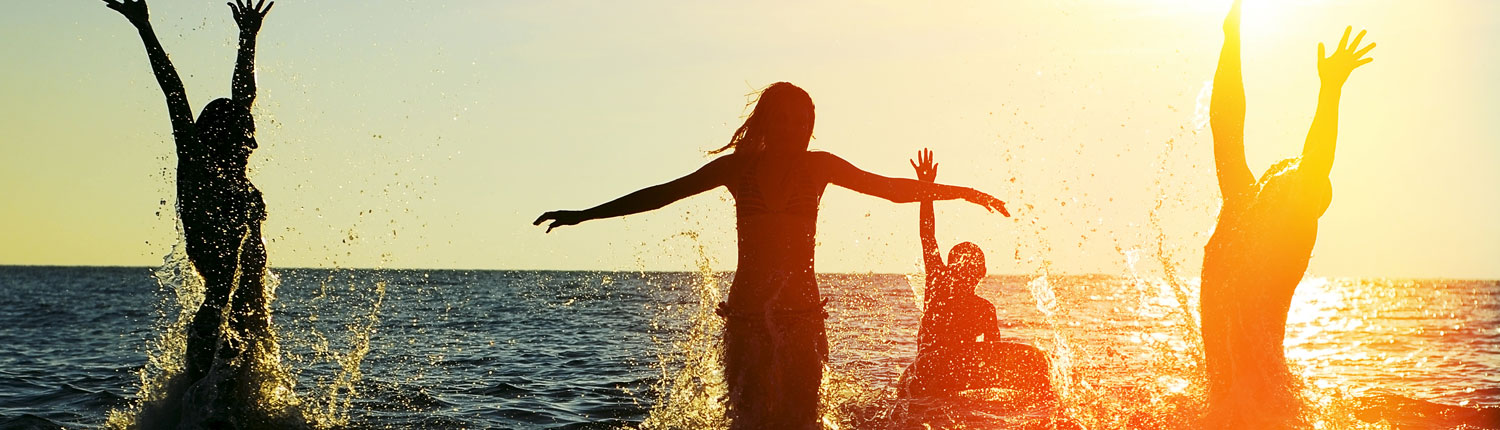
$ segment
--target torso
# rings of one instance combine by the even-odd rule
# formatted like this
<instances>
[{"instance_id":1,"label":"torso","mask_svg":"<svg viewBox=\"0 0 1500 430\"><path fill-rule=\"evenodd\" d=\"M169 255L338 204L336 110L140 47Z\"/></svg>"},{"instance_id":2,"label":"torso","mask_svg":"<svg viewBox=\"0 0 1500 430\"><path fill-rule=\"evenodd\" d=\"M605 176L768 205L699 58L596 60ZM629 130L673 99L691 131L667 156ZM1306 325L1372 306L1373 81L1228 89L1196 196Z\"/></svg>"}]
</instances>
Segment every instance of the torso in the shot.
<instances>
[{"instance_id":1,"label":"torso","mask_svg":"<svg viewBox=\"0 0 1500 430\"><path fill-rule=\"evenodd\" d=\"M997 330L996 312L992 303L972 292L958 295L951 294L954 288L946 275L941 271L929 272L928 291L947 295L937 296L927 302L927 307L924 311L919 330L918 354L928 354L944 350L950 350L962 344L974 342L979 336Z\"/></svg>"},{"instance_id":2,"label":"torso","mask_svg":"<svg viewBox=\"0 0 1500 430\"><path fill-rule=\"evenodd\" d=\"M828 182L818 170L807 151L788 156L769 154L751 156L738 160L738 174L732 176L727 185L736 202L739 257L734 281L727 302L733 307L749 310L805 311L821 306L815 277L814 254L818 205Z\"/></svg>"},{"instance_id":3,"label":"torso","mask_svg":"<svg viewBox=\"0 0 1500 430\"><path fill-rule=\"evenodd\" d=\"M1224 202L1215 230L1205 248L1200 299L1205 349L1211 372L1221 364L1237 360L1248 360L1272 365L1284 363L1283 341L1287 314L1296 287L1304 276L1316 238L1318 220L1331 200L1331 187L1325 175L1314 177L1298 170L1295 166L1281 172L1267 172L1248 197Z\"/></svg>"},{"instance_id":4,"label":"torso","mask_svg":"<svg viewBox=\"0 0 1500 430\"><path fill-rule=\"evenodd\" d=\"M243 172L221 172L211 167L205 145L192 137L186 137L192 141L178 143L178 162L177 179L178 211L191 241L195 239L193 233L206 229L231 230L246 228L249 224L262 222L266 216L265 205L261 193L245 176Z\"/></svg>"}]
</instances>

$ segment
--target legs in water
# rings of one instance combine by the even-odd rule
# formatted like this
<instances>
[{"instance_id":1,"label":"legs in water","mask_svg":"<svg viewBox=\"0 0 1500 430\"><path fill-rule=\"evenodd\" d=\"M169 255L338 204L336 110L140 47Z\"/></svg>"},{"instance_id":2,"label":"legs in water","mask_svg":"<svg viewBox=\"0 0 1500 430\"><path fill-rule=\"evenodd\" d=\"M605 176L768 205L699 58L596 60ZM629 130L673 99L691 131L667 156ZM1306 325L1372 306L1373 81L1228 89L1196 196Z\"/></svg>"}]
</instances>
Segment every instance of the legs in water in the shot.
<instances>
[{"instance_id":1,"label":"legs in water","mask_svg":"<svg viewBox=\"0 0 1500 430\"><path fill-rule=\"evenodd\" d=\"M801 429L818 428L819 387L826 354L826 341L822 318L802 317L779 318L775 317L732 316L727 319L725 335L725 376L729 391L728 412L731 429Z\"/></svg>"},{"instance_id":2,"label":"legs in water","mask_svg":"<svg viewBox=\"0 0 1500 430\"><path fill-rule=\"evenodd\" d=\"M248 353L253 354L261 348L269 347L270 326L269 305L264 279L266 263L266 253L258 223L252 223L240 247L238 286L234 290L230 304L229 329L234 334L238 341L233 353Z\"/></svg>"},{"instance_id":3,"label":"legs in water","mask_svg":"<svg viewBox=\"0 0 1500 430\"><path fill-rule=\"evenodd\" d=\"M197 310L188 331L185 359L185 373L189 380L197 380L207 375L216 358L231 359L246 351L254 351L257 341L269 335L269 312L263 279L266 260L264 245L260 238L258 224L235 231L216 231L211 234L189 234L189 257L194 267L205 281L204 301ZM224 340L224 321L228 318L227 333L232 333L233 338Z\"/></svg>"},{"instance_id":4,"label":"legs in water","mask_svg":"<svg viewBox=\"0 0 1500 430\"><path fill-rule=\"evenodd\" d=\"M204 302L196 312L187 333L185 357L185 374L189 380L195 381L204 377L212 366L220 338L219 331L223 321L224 311L228 304L230 292L233 287L232 273L226 276L215 273L211 274L199 269L205 280L205 293Z\"/></svg>"},{"instance_id":5,"label":"legs in water","mask_svg":"<svg viewBox=\"0 0 1500 430\"><path fill-rule=\"evenodd\" d=\"M215 353L221 340L220 329L233 292L239 257L238 244L244 235L218 226L184 223L188 256L194 268L203 279L204 287L204 300L197 310L187 333L185 357L185 374L189 380L198 380L207 374L214 361Z\"/></svg>"}]
</instances>

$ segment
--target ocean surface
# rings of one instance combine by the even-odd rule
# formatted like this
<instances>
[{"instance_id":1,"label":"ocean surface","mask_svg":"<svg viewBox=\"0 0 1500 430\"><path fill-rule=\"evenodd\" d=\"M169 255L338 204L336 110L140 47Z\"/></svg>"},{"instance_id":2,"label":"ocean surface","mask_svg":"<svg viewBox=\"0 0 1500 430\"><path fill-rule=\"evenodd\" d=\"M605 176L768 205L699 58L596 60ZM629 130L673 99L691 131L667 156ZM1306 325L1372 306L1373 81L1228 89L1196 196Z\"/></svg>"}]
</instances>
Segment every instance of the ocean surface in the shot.
<instances>
[{"instance_id":1,"label":"ocean surface","mask_svg":"<svg viewBox=\"0 0 1500 430\"><path fill-rule=\"evenodd\" d=\"M280 269L272 319L303 405L335 427L357 429L485 429L698 428L723 425L715 346L720 323L710 312L733 273L689 273ZM1024 424L1039 414L1059 414L1092 429L1127 428L1141 422L1187 423L1201 410L1201 368L1197 351L1195 285L1126 277L997 276L988 278L978 292L995 303L1006 336L1041 347L1053 357L1053 375L1062 399L1057 408L1043 412L984 400L943 406L943 414L910 414L911 406L894 400L890 386L914 357L921 279L905 275L828 275L819 278L828 306L832 355L824 391L825 424L838 428L1003 427ZM1364 423L1353 418L1354 398L1373 393L1390 393L1452 405L1500 406L1500 281L1307 278L1297 292L1286 339L1289 360L1306 385L1310 427L1392 429L1391 423ZM152 268L0 267L0 429L98 428L139 395L149 360L163 355L153 346L186 306Z\"/></svg>"}]
</instances>

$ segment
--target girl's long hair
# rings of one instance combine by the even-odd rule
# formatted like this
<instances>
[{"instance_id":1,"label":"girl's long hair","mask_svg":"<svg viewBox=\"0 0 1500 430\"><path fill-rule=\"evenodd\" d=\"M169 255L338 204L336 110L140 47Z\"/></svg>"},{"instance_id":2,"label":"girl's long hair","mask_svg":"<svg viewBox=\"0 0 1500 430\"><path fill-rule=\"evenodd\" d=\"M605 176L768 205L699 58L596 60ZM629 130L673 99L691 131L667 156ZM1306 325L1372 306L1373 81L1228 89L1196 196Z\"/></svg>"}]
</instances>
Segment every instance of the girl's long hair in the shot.
<instances>
[{"instance_id":1,"label":"girl's long hair","mask_svg":"<svg viewBox=\"0 0 1500 430\"><path fill-rule=\"evenodd\" d=\"M761 91L752 112L734 134L728 144L709 153L716 154L732 149L737 153L759 153L769 150L780 151L807 151L815 119L815 108L808 93L795 85L785 82L777 82Z\"/></svg>"},{"instance_id":2,"label":"girl's long hair","mask_svg":"<svg viewBox=\"0 0 1500 430\"><path fill-rule=\"evenodd\" d=\"M257 146L254 136L255 128L254 120L248 107L226 98L212 100L203 110L196 122L197 138L205 148L209 159L205 161L222 168L242 169L246 163L250 151Z\"/></svg>"}]
</instances>

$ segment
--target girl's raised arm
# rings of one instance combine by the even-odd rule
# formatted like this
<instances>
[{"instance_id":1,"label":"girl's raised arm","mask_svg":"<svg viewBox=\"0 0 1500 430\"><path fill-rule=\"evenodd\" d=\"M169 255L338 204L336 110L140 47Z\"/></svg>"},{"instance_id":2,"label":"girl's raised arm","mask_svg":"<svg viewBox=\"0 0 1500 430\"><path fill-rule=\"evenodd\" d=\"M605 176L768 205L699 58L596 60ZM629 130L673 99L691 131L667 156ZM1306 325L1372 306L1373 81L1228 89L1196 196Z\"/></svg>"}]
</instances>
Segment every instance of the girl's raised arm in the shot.
<instances>
[{"instance_id":1,"label":"girl's raised arm","mask_svg":"<svg viewBox=\"0 0 1500 430\"><path fill-rule=\"evenodd\" d=\"M1225 36L1218 65L1214 77L1210 107L1210 123L1212 134L1217 176L1223 200L1231 200L1247 196L1253 187L1255 179L1247 164L1244 149L1244 125L1246 105L1242 74L1240 44L1240 0L1235 0L1223 24Z\"/></svg>"},{"instance_id":2,"label":"girl's raised arm","mask_svg":"<svg viewBox=\"0 0 1500 430\"><path fill-rule=\"evenodd\" d=\"M184 87L179 76L150 25L147 5L144 0L104 0L107 6L123 15L130 23L136 27L145 45L149 60L155 76L166 98L169 116L177 142L181 145L185 140L179 138L192 130L193 118Z\"/></svg>"},{"instance_id":3,"label":"girl's raised arm","mask_svg":"<svg viewBox=\"0 0 1500 430\"><path fill-rule=\"evenodd\" d=\"M274 5L274 2L268 3L262 0L257 4L252 5L252 0L237 0L228 4L239 28L239 46L232 84L232 99L248 108L252 107L256 96L256 85L254 73L254 67L256 39L264 18Z\"/></svg>"},{"instance_id":4,"label":"girl's raised arm","mask_svg":"<svg viewBox=\"0 0 1500 430\"><path fill-rule=\"evenodd\" d=\"M1363 56L1376 46L1372 43L1356 50L1366 33L1363 29L1351 43L1347 43L1353 27L1347 27L1335 51L1329 56L1324 58L1325 46L1319 42L1318 49L1319 60L1318 66L1321 83L1316 113L1304 145L1303 156L1300 167L1315 175L1328 176L1333 164L1338 125L1339 107L1342 87L1353 70L1374 60Z\"/></svg>"}]
</instances>

